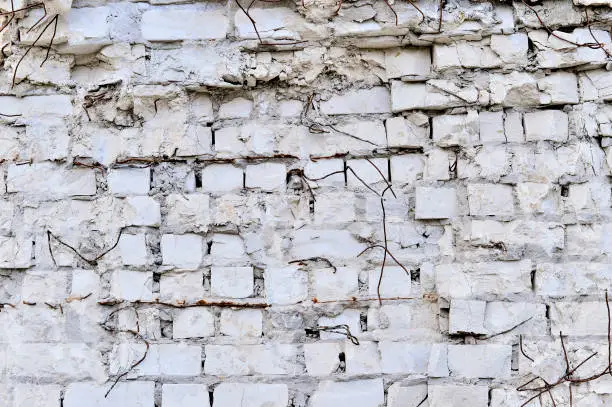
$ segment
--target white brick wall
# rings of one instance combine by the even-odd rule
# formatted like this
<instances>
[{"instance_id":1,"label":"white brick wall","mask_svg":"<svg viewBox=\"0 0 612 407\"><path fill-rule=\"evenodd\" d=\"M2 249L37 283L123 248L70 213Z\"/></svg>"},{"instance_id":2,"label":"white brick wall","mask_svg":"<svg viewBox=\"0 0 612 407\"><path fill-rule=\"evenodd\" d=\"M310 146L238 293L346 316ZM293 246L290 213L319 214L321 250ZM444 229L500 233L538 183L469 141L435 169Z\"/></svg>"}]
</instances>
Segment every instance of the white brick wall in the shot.
<instances>
[{"instance_id":1,"label":"white brick wall","mask_svg":"<svg viewBox=\"0 0 612 407\"><path fill-rule=\"evenodd\" d=\"M28 31L45 12L41 7L19 0L14 7L32 5L5 27L0 45L6 68L0 105L0 407L232 407L427 407L518 407L535 394L515 390L535 373L554 383L566 369L558 335L562 330L573 367L594 350L599 355L581 369L604 367L608 325L604 292L612 282L612 82L610 72L610 0L559 0L534 3L465 1L391 4L398 18L383 1L318 7L308 2L298 9L274 2L251 4L250 11L264 44L237 2L191 2L183 0L44 2L50 15L60 14L46 63L53 23L29 52L45 24ZM604 377L574 389L574 405L610 406L610 381ZM542 405L569 405L567 388L558 387L543 399ZM0 0L7 23L12 2ZM440 11L443 19L440 33L434 32ZM521 334L527 356L518 349Z\"/></svg>"}]
</instances>

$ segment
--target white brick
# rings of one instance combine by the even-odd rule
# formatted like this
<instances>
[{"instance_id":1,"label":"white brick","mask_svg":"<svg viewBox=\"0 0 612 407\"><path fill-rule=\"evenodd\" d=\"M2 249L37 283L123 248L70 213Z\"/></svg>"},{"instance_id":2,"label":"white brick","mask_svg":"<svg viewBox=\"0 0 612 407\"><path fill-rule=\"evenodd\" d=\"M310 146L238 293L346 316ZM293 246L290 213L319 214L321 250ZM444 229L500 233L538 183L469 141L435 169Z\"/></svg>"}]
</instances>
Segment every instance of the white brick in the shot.
<instances>
[{"instance_id":1,"label":"white brick","mask_svg":"<svg viewBox=\"0 0 612 407\"><path fill-rule=\"evenodd\" d=\"M497 301L487 303L485 318L485 328L490 336L513 329L513 333L522 333L532 335L546 335L548 327L548 321L546 317L546 304L518 302Z\"/></svg>"},{"instance_id":2,"label":"white brick","mask_svg":"<svg viewBox=\"0 0 612 407\"><path fill-rule=\"evenodd\" d=\"M159 203L152 198L147 196L135 196L126 198L126 221L128 225L139 226L159 226L161 222L161 212Z\"/></svg>"},{"instance_id":3,"label":"white brick","mask_svg":"<svg viewBox=\"0 0 612 407\"><path fill-rule=\"evenodd\" d=\"M57 385L45 385L23 384L17 384L15 388L15 403L14 407L60 407L60 398L61 386Z\"/></svg>"},{"instance_id":4,"label":"white brick","mask_svg":"<svg viewBox=\"0 0 612 407\"><path fill-rule=\"evenodd\" d=\"M108 385L103 385L86 382L74 383L69 384L66 390L64 401L64 407L82 407L83 400L88 400L89 405L97 407L146 407L154 405L154 392L155 382L133 381L125 381L117 383L113 390L105 396L108 389Z\"/></svg>"},{"instance_id":5,"label":"white brick","mask_svg":"<svg viewBox=\"0 0 612 407\"><path fill-rule=\"evenodd\" d=\"M396 407L417 406L427 398L427 383L404 384L399 382L396 382L391 385L388 390L387 403L388 407ZM421 406L425 407L427 402L425 401Z\"/></svg>"},{"instance_id":6,"label":"white brick","mask_svg":"<svg viewBox=\"0 0 612 407\"><path fill-rule=\"evenodd\" d=\"M570 72L556 72L538 80L538 89L546 94L543 98L543 102L549 104L576 104L579 102L578 83L576 75Z\"/></svg>"},{"instance_id":7,"label":"white brick","mask_svg":"<svg viewBox=\"0 0 612 407\"><path fill-rule=\"evenodd\" d=\"M554 214L558 209L560 204L556 195L552 189L550 184L526 182L517 184L515 189L521 211L528 214Z\"/></svg>"},{"instance_id":8,"label":"white brick","mask_svg":"<svg viewBox=\"0 0 612 407\"><path fill-rule=\"evenodd\" d=\"M582 336L593 335L607 335L607 310L604 302L575 302L559 301L551 304L550 312L551 328L551 332L556 333L561 332L565 335L578 335Z\"/></svg>"},{"instance_id":9,"label":"white brick","mask_svg":"<svg viewBox=\"0 0 612 407\"><path fill-rule=\"evenodd\" d=\"M246 171L245 186L248 188L259 188L264 191L268 191L270 192L278 190L285 186L286 176L286 168L284 164L267 162L262 164L250 165L246 166Z\"/></svg>"},{"instance_id":10,"label":"white brick","mask_svg":"<svg viewBox=\"0 0 612 407\"><path fill-rule=\"evenodd\" d=\"M486 330L484 326L485 318L485 310L487 305L485 301L473 301L454 299L451 302L449 321L449 333L452 334L464 333L479 334L485 334Z\"/></svg>"},{"instance_id":11,"label":"white brick","mask_svg":"<svg viewBox=\"0 0 612 407\"><path fill-rule=\"evenodd\" d=\"M112 273L111 282L111 296L118 299L128 301L135 301L139 300L144 301L150 301L153 299L152 288L153 279L152 274L148 272L132 271L116 271Z\"/></svg>"},{"instance_id":12,"label":"white brick","mask_svg":"<svg viewBox=\"0 0 612 407\"><path fill-rule=\"evenodd\" d=\"M33 262L32 257L33 253L32 240L21 237L8 237L0 236L0 269L4 268L13 269L22 269L29 268Z\"/></svg>"},{"instance_id":13,"label":"white brick","mask_svg":"<svg viewBox=\"0 0 612 407\"><path fill-rule=\"evenodd\" d=\"M160 297L162 301L175 302L179 303L188 302L195 302L202 299L204 295L203 278L202 272L198 271L188 271L190 272L170 273L163 273L160 279Z\"/></svg>"},{"instance_id":14,"label":"white brick","mask_svg":"<svg viewBox=\"0 0 612 407\"><path fill-rule=\"evenodd\" d=\"M344 163L342 159L324 159L326 160L314 161L308 161L304 168L304 172L305 176L311 179L316 179L324 177L332 173L339 172L324 179L309 182L315 182L319 185L344 185Z\"/></svg>"},{"instance_id":15,"label":"white brick","mask_svg":"<svg viewBox=\"0 0 612 407\"><path fill-rule=\"evenodd\" d=\"M410 154L406 155L395 155L390 158L391 168L391 175L394 185L407 185L414 184L415 181L423 177L424 159L422 155Z\"/></svg>"},{"instance_id":16,"label":"white brick","mask_svg":"<svg viewBox=\"0 0 612 407\"><path fill-rule=\"evenodd\" d=\"M292 344L287 344L271 343L273 344L236 346L228 345L206 345L205 350L206 358L204 366L205 374L225 376L232 375L294 375L302 372L302 368L298 364L298 349L296 345Z\"/></svg>"},{"instance_id":17,"label":"white brick","mask_svg":"<svg viewBox=\"0 0 612 407\"><path fill-rule=\"evenodd\" d=\"M427 375L434 378L449 377L450 373L448 365L448 343L434 343L431 347L431 351L430 351L427 369Z\"/></svg>"},{"instance_id":18,"label":"white brick","mask_svg":"<svg viewBox=\"0 0 612 407\"><path fill-rule=\"evenodd\" d=\"M308 296L308 277L307 273L295 267L286 267L284 268L267 268L264 272L264 276L265 290L268 303L282 305L295 304L305 300Z\"/></svg>"},{"instance_id":19,"label":"white brick","mask_svg":"<svg viewBox=\"0 0 612 407\"><path fill-rule=\"evenodd\" d=\"M201 264L203 253L203 244L202 237L198 235L192 234L178 235L168 234L161 237L161 250L164 264L173 266L178 268L189 269L195 269Z\"/></svg>"},{"instance_id":20,"label":"white brick","mask_svg":"<svg viewBox=\"0 0 612 407\"><path fill-rule=\"evenodd\" d=\"M462 407L466 406L475 407L488 407L488 386L484 385L464 385L442 384L429 384L428 389L428 397L429 407Z\"/></svg>"},{"instance_id":21,"label":"white brick","mask_svg":"<svg viewBox=\"0 0 612 407\"><path fill-rule=\"evenodd\" d=\"M431 150L427 154L427 159L423 179L428 180L450 180L450 173L449 169L451 164L455 161L455 157L450 157L448 152L445 150L436 148Z\"/></svg>"},{"instance_id":22,"label":"white brick","mask_svg":"<svg viewBox=\"0 0 612 407\"><path fill-rule=\"evenodd\" d=\"M341 313L334 316L322 316L318 319L317 323L319 327L328 326L326 327L341 325L347 325L352 334L357 335L361 332L360 311L353 309L346 309ZM324 330L319 331L321 340L343 340L347 338L344 332L339 332L341 333Z\"/></svg>"},{"instance_id":23,"label":"white brick","mask_svg":"<svg viewBox=\"0 0 612 407\"><path fill-rule=\"evenodd\" d=\"M174 376L199 376L201 372L201 357L202 351L200 345L191 345L183 343L171 343L167 344L151 344L146 357L141 364L134 368L134 372L140 375L151 376L155 375ZM141 358L146 349L145 343L120 343L115 346L110 357L110 368L111 373L116 374L126 370Z\"/></svg>"},{"instance_id":24,"label":"white brick","mask_svg":"<svg viewBox=\"0 0 612 407\"><path fill-rule=\"evenodd\" d=\"M314 213L315 223L325 225L329 225L346 223L350 223L354 221L356 214L357 199L354 193L350 192L330 192L326 193L318 193L314 205Z\"/></svg>"},{"instance_id":25,"label":"white brick","mask_svg":"<svg viewBox=\"0 0 612 407\"><path fill-rule=\"evenodd\" d=\"M511 372L510 370L512 349L510 345L503 345L492 344L488 345L448 345L448 365L452 376L471 378L494 378L501 379L509 377Z\"/></svg>"},{"instance_id":26,"label":"white brick","mask_svg":"<svg viewBox=\"0 0 612 407\"><path fill-rule=\"evenodd\" d=\"M324 381L320 383L317 389L311 397L310 402L310 407L336 407L340 405L349 405L355 407L378 407L384 404L384 392L382 379L370 379L366 380L358 380L347 382L340 382Z\"/></svg>"},{"instance_id":27,"label":"white brick","mask_svg":"<svg viewBox=\"0 0 612 407\"><path fill-rule=\"evenodd\" d=\"M361 252L366 246L356 240L354 236L347 230L316 230L303 228L295 232L292 243L293 247L291 248L290 255L292 259L302 259L315 257L336 258L340 258L344 259L353 258Z\"/></svg>"},{"instance_id":28,"label":"white brick","mask_svg":"<svg viewBox=\"0 0 612 407\"><path fill-rule=\"evenodd\" d=\"M474 88L461 89L451 85L451 91L461 97L462 99L435 88L435 87L420 83L407 83L399 81L391 81L392 112L398 112L407 110L422 109L426 109L439 110L468 104L477 102L478 98L478 91Z\"/></svg>"},{"instance_id":29,"label":"white brick","mask_svg":"<svg viewBox=\"0 0 612 407\"><path fill-rule=\"evenodd\" d=\"M26 127L25 138L22 140L26 143L23 158L29 157L35 161L50 160L58 160L65 159L68 154L69 146L71 141L67 124L63 119L52 117L32 119ZM9 143L9 154L11 145Z\"/></svg>"},{"instance_id":30,"label":"white brick","mask_svg":"<svg viewBox=\"0 0 612 407\"><path fill-rule=\"evenodd\" d=\"M426 144L428 140L428 128L420 123L415 123L408 118L400 117L393 117L386 120L385 122L387 137L387 142L389 147L413 147L417 148Z\"/></svg>"},{"instance_id":31,"label":"white brick","mask_svg":"<svg viewBox=\"0 0 612 407\"><path fill-rule=\"evenodd\" d=\"M208 195L202 194L169 194L166 199L166 205L167 211L164 224L174 232L206 232L210 223L210 200Z\"/></svg>"},{"instance_id":32,"label":"white brick","mask_svg":"<svg viewBox=\"0 0 612 407\"><path fill-rule=\"evenodd\" d=\"M216 387L214 393L214 402L213 407L237 406L246 407L286 407L289 401L288 389L286 384L273 384L259 383L255 384L245 383L231 383L223 382Z\"/></svg>"},{"instance_id":33,"label":"white brick","mask_svg":"<svg viewBox=\"0 0 612 407\"><path fill-rule=\"evenodd\" d=\"M513 190L512 186L506 185L484 184L468 184L468 199L470 215L477 216L512 216L514 213L514 205Z\"/></svg>"},{"instance_id":34,"label":"white brick","mask_svg":"<svg viewBox=\"0 0 612 407\"><path fill-rule=\"evenodd\" d=\"M80 297L85 296L91 293L93 294L97 294L99 289L100 283L100 278L98 274L93 271L89 270L74 270L72 273L72 280L70 296L75 297Z\"/></svg>"},{"instance_id":35,"label":"white brick","mask_svg":"<svg viewBox=\"0 0 612 407\"><path fill-rule=\"evenodd\" d=\"M222 297L239 298L245 298L251 296L254 288L253 273L252 267L212 267L211 272L211 288L213 295Z\"/></svg>"},{"instance_id":36,"label":"white brick","mask_svg":"<svg viewBox=\"0 0 612 407\"><path fill-rule=\"evenodd\" d=\"M485 295L504 296L514 294L531 292L531 262L527 260L513 262L468 263L460 264L443 264L436 266L435 270L437 291L440 296L446 298L467 298L473 296L481 296Z\"/></svg>"},{"instance_id":37,"label":"white brick","mask_svg":"<svg viewBox=\"0 0 612 407\"><path fill-rule=\"evenodd\" d=\"M503 123L503 111L497 112L480 112L479 115L480 140L482 143L501 142L505 142L506 140Z\"/></svg>"},{"instance_id":38,"label":"white brick","mask_svg":"<svg viewBox=\"0 0 612 407\"><path fill-rule=\"evenodd\" d=\"M94 170L77 168L68 170L49 163L36 163L29 165L12 165L8 167L7 178L7 193L18 192L36 194L38 198L60 198L83 195L84 196L96 194L96 183Z\"/></svg>"},{"instance_id":39,"label":"white brick","mask_svg":"<svg viewBox=\"0 0 612 407\"><path fill-rule=\"evenodd\" d=\"M334 126L340 134L336 137L350 138L350 141L340 141L341 148L344 148L344 151L368 151L371 147L375 146L383 149L387 144L387 140L384 126L382 121L366 120L360 120L358 121L352 121L345 124L341 124ZM362 140L357 140L342 134L343 133L347 133ZM328 149L324 149L325 153L328 153ZM338 141L343 139L337 138Z\"/></svg>"},{"instance_id":40,"label":"white brick","mask_svg":"<svg viewBox=\"0 0 612 407\"><path fill-rule=\"evenodd\" d=\"M567 252L569 255L588 256L597 256L606 255L608 256L612 254L612 224L608 223L602 224L587 224L567 225L566 229L567 235Z\"/></svg>"},{"instance_id":41,"label":"white brick","mask_svg":"<svg viewBox=\"0 0 612 407\"><path fill-rule=\"evenodd\" d=\"M446 45L435 45L433 48L434 67L439 70L444 70L450 68L457 68L461 67L472 68L492 68L501 65L501 59L493 52L489 46L483 43L473 42L459 41Z\"/></svg>"},{"instance_id":42,"label":"white brick","mask_svg":"<svg viewBox=\"0 0 612 407\"><path fill-rule=\"evenodd\" d=\"M205 93L196 93L192 101L191 108L191 113L194 115L198 122L212 122L214 119L214 114L212 102L210 95Z\"/></svg>"},{"instance_id":43,"label":"white brick","mask_svg":"<svg viewBox=\"0 0 612 407\"><path fill-rule=\"evenodd\" d=\"M429 75L431 70L431 57L429 48L405 48L403 49L393 49L385 51L385 65L388 78L414 77L420 79Z\"/></svg>"},{"instance_id":44,"label":"white brick","mask_svg":"<svg viewBox=\"0 0 612 407\"><path fill-rule=\"evenodd\" d=\"M314 295L319 301L338 300L346 300L358 294L358 270L353 268L345 267L338 267L335 271L331 268L319 269L312 272L314 284L313 282Z\"/></svg>"},{"instance_id":45,"label":"white brick","mask_svg":"<svg viewBox=\"0 0 612 407\"><path fill-rule=\"evenodd\" d=\"M504 122L504 129L505 137L508 142L522 142L525 140L523 128L522 117L521 113L517 112L507 112Z\"/></svg>"},{"instance_id":46,"label":"white brick","mask_svg":"<svg viewBox=\"0 0 612 407\"><path fill-rule=\"evenodd\" d=\"M509 74L491 74L490 79L490 102L493 104L500 104L504 106L532 106L539 105L540 101L540 93L537 87L537 82L533 75L528 73L515 71Z\"/></svg>"},{"instance_id":47,"label":"white brick","mask_svg":"<svg viewBox=\"0 0 612 407\"><path fill-rule=\"evenodd\" d=\"M443 219L452 218L456 215L457 207L457 198L455 188L416 187L416 200L415 219Z\"/></svg>"},{"instance_id":48,"label":"white brick","mask_svg":"<svg viewBox=\"0 0 612 407\"><path fill-rule=\"evenodd\" d=\"M371 342L361 341L359 345L355 345L349 342L345 342L346 370L346 375L355 375L376 374L381 372L380 356L378 349L378 344L375 342Z\"/></svg>"},{"instance_id":49,"label":"white brick","mask_svg":"<svg viewBox=\"0 0 612 407\"><path fill-rule=\"evenodd\" d=\"M381 175L378 171L379 170L388 181L388 163L387 159L376 158L374 159L370 159L371 163L364 159L353 159L348 161L346 166L351 168L347 170L347 179L349 187L357 189L364 189L368 188L362 183L366 183L369 187L373 184L384 183L383 177ZM361 179L360 181L357 177Z\"/></svg>"},{"instance_id":50,"label":"white brick","mask_svg":"<svg viewBox=\"0 0 612 407\"><path fill-rule=\"evenodd\" d=\"M34 271L28 271L23 277L22 300L30 303L43 302L56 303L60 302L67 297L68 278L65 271L43 271L38 270Z\"/></svg>"},{"instance_id":51,"label":"white brick","mask_svg":"<svg viewBox=\"0 0 612 407\"><path fill-rule=\"evenodd\" d=\"M6 371L8 376L14 379L25 377L35 377L39 379L68 380L86 380L90 379L102 382L106 380L107 376L100 351L90 344L76 343L22 343L17 346L9 346L6 358Z\"/></svg>"},{"instance_id":52,"label":"white brick","mask_svg":"<svg viewBox=\"0 0 612 407\"><path fill-rule=\"evenodd\" d=\"M193 157L194 156L208 155L212 154L212 128L202 124L188 124L185 133L181 135L180 139L176 140L174 144L175 146L175 151L177 156Z\"/></svg>"},{"instance_id":53,"label":"white brick","mask_svg":"<svg viewBox=\"0 0 612 407\"><path fill-rule=\"evenodd\" d=\"M327 101L321 102L320 107L322 112L327 115L359 114L376 113L389 113L391 110L391 102L388 89L384 87L374 87L369 89L363 89L353 90L340 95L333 96Z\"/></svg>"},{"instance_id":54,"label":"white brick","mask_svg":"<svg viewBox=\"0 0 612 407\"><path fill-rule=\"evenodd\" d=\"M150 9L143 14L142 19L142 34L145 39L151 41L201 40L214 39L224 39L229 27L229 19L226 17L223 9L214 9L210 7L205 8L190 6L157 7Z\"/></svg>"},{"instance_id":55,"label":"white brick","mask_svg":"<svg viewBox=\"0 0 612 407\"><path fill-rule=\"evenodd\" d=\"M213 235L210 253L212 262L215 265L236 265L248 263L248 258L245 251L244 241L241 236L236 235L217 233Z\"/></svg>"},{"instance_id":56,"label":"white brick","mask_svg":"<svg viewBox=\"0 0 612 407\"><path fill-rule=\"evenodd\" d=\"M431 348L431 344L416 344L401 342L380 341L379 345L382 364L382 372L386 374L405 374L409 373L420 374L426 374L427 372L429 357Z\"/></svg>"},{"instance_id":57,"label":"white brick","mask_svg":"<svg viewBox=\"0 0 612 407\"><path fill-rule=\"evenodd\" d=\"M344 351L344 342L317 342L315 343L308 343L304 344L304 353L307 373L312 376L328 376L333 374L338 370L340 362L340 353Z\"/></svg>"},{"instance_id":58,"label":"white brick","mask_svg":"<svg viewBox=\"0 0 612 407\"><path fill-rule=\"evenodd\" d=\"M368 312L368 332L373 331L377 337L393 340L400 338L404 340L409 337L422 338L423 335L437 335L439 331L438 307L433 304L416 302L417 303L389 305L383 304L379 309L375 308L370 308Z\"/></svg>"},{"instance_id":59,"label":"white brick","mask_svg":"<svg viewBox=\"0 0 612 407\"><path fill-rule=\"evenodd\" d=\"M143 195L148 194L150 187L150 168L121 168L110 170L107 180L109 189L111 193L122 196L129 195Z\"/></svg>"},{"instance_id":60,"label":"white brick","mask_svg":"<svg viewBox=\"0 0 612 407\"><path fill-rule=\"evenodd\" d=\"M210 407L209 393L206 385L202 384L163 384L162 389L162 405L165 407Z\"/></svg>"},{"instance_id":61,"label":"white brick","mask_svg":"<svg viewBox=\"0 0 612 407\"><path fill-rule=\"evenodd\" d=\"M210 310L200 307L193 307L179 310L175 313L173 321L173 337L178 339L187 338L209 337L214 335L215 330L214 315Z\"/></svg>"},{"instance_id":62,"label":"white brick","mask_svg":"<svg viewBox=\"0 0 612 407\"><path fill-rule=\"evenodd\" d=\"M411 283L412 285L411 275L402 268L393 266L391 267L387 266L384 270L382 281L380 287L380 291L381 297L385 297L389 298L394 297L409 297L411 292ZM378 285L380 278L380 268L373 268L368 272L369 290L369 296L376 296L378 291Z\"/></svg>"},{"instance_id":63,"label":"white brick","mask_svg":"<svg viewBox=\"0 0 612 407\"><path fill-rule=\"evenodd\" d=\"M131 234L122 234L122 235L119 241L119 251L124 265L133 266L142 266L148 263L147 262L148 254L146 244L145 234L129 235Z\"/></svg>"},{"instance_id":64,"label":"white brick","mask_svg":"<svg viewBox=\"0 0 612 407\"><path fill-rule=\"evenodd\" d=\"M561 111L555 110L544 110L525 114L524 115L525 133L527 141L540 141L547 140L559 142L563 142L568 139L569 121L567 114Z\"/></svg>"},{"instance_id":65,"label":"white brick","mask_svg":"<svg viewBox=\"0 0 612 407\"><path fill-rule=\"evenodd\" d=\"M457 146L469 146L478 142L479 138L479 124L478 115L475 111L471 111L464 115L448 115L438 116L433 118L433 139L436 144L442 147Z\"/></svg>"},{"instance_id":66,"label":"white brick","mask_svg":"<svg viewBox=\"0 0 612 407\"><path fill-rule=\"evenodd\" d=\"M244 118L248 118L253 110L253 101L243 98L239 97L222 104L219 109L218 118L221 119Z\"/></svg>"},{"instance_id":67,"label":"white brick","mask_svg":"<svg viewBox=\"0 0 612 407\"><path fill-rule=\"evenodd\" d=\"M523 64L527 62L528 42L528 36L524 33L521 32L509 35L491 35L491 48L500 58L505 64Z\"/></svg>"},{"instance_id":68,"label":"white brick","mask_svg":"<svg viewBox=\"0 0 612 407\"><path fill-rule=\"evenodd\" d=\"M262 335L263 318L261 310L252 310L248 309L240 310L225 309L221 311L220 322L220 334L235 337L261 337Z\"/></svg>"},{"instance_id":69,"label":"white brick","mask_svg":"<svg viewBox=\"0 0 612 407\"><path fill-rule=\"evenodd\" d=\"M243 188L243 177L244 171L240 168L231 165L221 164L212 164L205 167L202 171L202 187L203 191L216 193L237 190Z\"/></svg>"}]
</instances>

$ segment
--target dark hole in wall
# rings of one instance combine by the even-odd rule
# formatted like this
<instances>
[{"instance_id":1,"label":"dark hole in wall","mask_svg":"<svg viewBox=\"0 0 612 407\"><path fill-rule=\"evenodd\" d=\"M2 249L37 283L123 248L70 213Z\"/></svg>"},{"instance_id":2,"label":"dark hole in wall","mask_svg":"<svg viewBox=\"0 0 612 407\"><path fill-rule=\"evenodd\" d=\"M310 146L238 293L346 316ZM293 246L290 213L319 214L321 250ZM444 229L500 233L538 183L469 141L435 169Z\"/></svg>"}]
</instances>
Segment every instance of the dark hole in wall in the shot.
<instances>
[{"instance_id":1,"label":"dark hole in wall","mask_svg":"<svg viewBox=\"0 0 612 407\"><path fill-rule=\"evenodd\" d=\"M568 197L569 195L569 185L561 185L561 196L564 197Z\"/></svg>"},{"instance_id":2,"label":"dark hole in wall","mask_svg":"<svg viewBox=\"0 0 612 407\"><path fill-rule=\"evenodd\" d=\"M337 369L337 373L345 373L346 371L346 361L345 354L344 352L340 352L338 356L339 360L339 364Z\"/></svg>"},{"instance_id":3,"label":"dark hole in wall","mask_svg":"<svg viewBox=\"0 0 612 407\"><path fill-rule=\"evenodd\" d=\"M195 187L197 188L201 188L202 186L202 176L201 171L197 170L195 170Z\"/></svg>"},{"instance_id":4,"label":"dark hole in wall","mask_svg":"<svg viewBox=\"0 0 612 407\"><path fill-rule=\"evenodd\" d=\"M417 268L413 270L410 270L410 276L412 281L415 282L420 282L420 268Z\"/></svg>"},{"instance_id":5,"label":"dark hole in wall","mask_svg":"<svg viewBox=\"0 0 612 407\"><path fill-rule=\"evenodd\" d=\"M366 332L367 330L367 311L364 311L360 313L360 327L362 332Z\"/></svg>"},{"instance_id":6,"label":"dark hole in wall","mask_svg":"<svg viewBox=\"0 0 612 407\"><path fill-rule=\"evenodd\" d=\"M315 329L305 328L305 331L306 337L314 339L320 339L320 331L317 329Z\"/></svg>"}]
</instances>

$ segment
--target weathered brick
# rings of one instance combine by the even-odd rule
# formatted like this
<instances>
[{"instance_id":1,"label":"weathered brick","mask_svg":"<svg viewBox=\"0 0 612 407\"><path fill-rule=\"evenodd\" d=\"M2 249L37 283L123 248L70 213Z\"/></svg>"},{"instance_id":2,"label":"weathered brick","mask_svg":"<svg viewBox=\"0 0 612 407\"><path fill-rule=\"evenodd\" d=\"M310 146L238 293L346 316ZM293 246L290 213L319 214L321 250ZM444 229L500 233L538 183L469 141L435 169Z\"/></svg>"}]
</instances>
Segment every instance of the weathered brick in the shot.
<instances>
[{"instance_id":1,"label":"weathered brick","mask_svg":"<svg viewBox=\"0 0 612 407\"><path fill-rule=\"evenodd\" d=\"M209 393L206 385L200 384L164 384L162 387L162 402L165 407L210 407Z\"/></svg>"},{"instance_id":2,"label":"weathered brick","mask_svg":"<svg viewBox=\"0 0 612 407\"><path fill-rule=\"evenodd\" d=\"M19 193L36 194L41 198L59 198L83 195L81 196L94 195L96 192L96 183L94 170L88 169L65 169L49 163L36 163L29 165L15 165L9 166L7 173L7 192L12 193Z\"/></svg>"},{"instance_id":3,"label":"weathered brick","mask_svg":"<svg viewBox=\"0 0 612 407\"><path fill-rule=\"evenodd\" d=\"M252 267L213 267L211 270L211 288L213 295L222 297L241 298L245 298L251 296L253 292L254 283L253 278L253 271Z\"/></svg>"},{"instance_id":4,"label":"weathered brick","mask_svg":"<svg viewBox=\"0 0 612 407\"><path fill-rule=\"evenodd\" d=\"M455 188L416 187L416 200L415 219L442 219L453 218L457 212L457 200Z\"/></svg>"},{"instance_id":5,"label":"weathered brick","mask_svg":"<svg viewBox=\"0 0 612 407\"><path fill-rule=\"evenodd\" d=\"M149 406L154 404L154 391L155 383L152 381L128 381L117 383L114 389L105 396L109 386L88 382L84 382L72 383L68 385L64 398L64 407L77 407L82 405L84 399L96 406L103 407L134 406Z\"/></svg>"},{"instance_id":6,"label":"weathered brick","mask_svg":"<svg viewBox=\"0 0 612 407\"><path fill-rule=\"evenodd\" d=\"M142 17L142 34L145 39L151 41L201 40L225 38L227 32L229 28L229 20L225 15L223 8L204 7L184 6L157 7L147 10Z\"/></svg>"},{"instance_id":7,"label":"weathered brick","mask_svg":"<svg viewBox=\"0 0 612 407\"><path fill-rule=\"evenodd\" d=\"M244 407L257 407L261 406L272 407L285 407L289 401L289 394L287 384L247 383L231 383L225 382L220 384L216 387L214 392L215 400L213 406L225 406L240 405Z\"/></svg>"},{"instance_id":8,"label":"weathered brick","mask_svg":"<svg viewBox=\"0 0 612 407\"><path fill-rule=\"evenodd\" d=\"M298 353L296 345L290 344L276 344L235 346L229 345L206 345L205 348L206 359L204 365L204 370L205 374L226 376L245 375L292 375L300 373L302 369L297 362Z\"/></svg>"},{"instance_id":9,"label":"weathered brick","mask_svg":"<svg viewBox=\"0 0 612 407\"><path fill-rule=\"evenodd\" d=\"M168 234L162 236L161 243L161 249L164 264L179 268L190 269L195 269L201 264L203 253L203 244L202 237L198 235L192 234L178 235Z\"/></svg>"},{"instance_id":10,"label":"weathered brick","mask_svg":"<svg viewBox=\"0 0 612 407\"><path fill-rule=\"evenodd\" d=\"M324 114L331 115L356 114L375 113L389 113L391 109L391 102L389 92L385 87L376 87L369 89L362 89L350 91L340 95L334 96L330 99L321 103L321 110Z\"/></svg>"},{"instance_id":11,"label":"weathered brick","mask_svg":"<svg viewBox=\"0 0 612 407\"><path fill-rule=\"evenodd\" d=\"M352 406L359 407L372 407L384 404L384 392L382 379L369 379L367 380L359 380L347 382L338 382L326 381L320 382L318 388L311 397L310 404L314 407L331 407L336 406L340 403L347 403Z\"/></svg>"}]
</instances>

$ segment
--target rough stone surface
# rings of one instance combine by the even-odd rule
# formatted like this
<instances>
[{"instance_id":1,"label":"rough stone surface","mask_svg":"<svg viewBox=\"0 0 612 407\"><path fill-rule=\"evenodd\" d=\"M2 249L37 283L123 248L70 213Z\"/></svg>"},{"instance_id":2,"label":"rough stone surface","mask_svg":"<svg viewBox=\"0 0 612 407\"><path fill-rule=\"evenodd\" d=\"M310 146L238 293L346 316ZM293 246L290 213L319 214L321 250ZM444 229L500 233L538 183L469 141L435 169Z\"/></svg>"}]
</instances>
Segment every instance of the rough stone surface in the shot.
<instances>
[{"instance_id":1,"label":"rough stone surface","mask_svg":"<svg viewBox=\"0 0 612 407\"><path fill-rule=\"evenodd\" d=\"M0 0L2 15L0 101L0 407L518 407L536 394L515 389L536 375L553 384L566 370L559 334L562 330L572 368L594 352L598 353L574 375L583 377L607 364L607 319L605 291L612 283L612 81L611 0L602 0L357 2L206 2L187 0L101 1L46 0L46 11L35 2ZM605 377L573 387L573 406L612 406L612 381ZM567 386L542 395L542 406L570 406ZM525 407L541 407L537 397Z\"/></svg>"}]
</instances>

